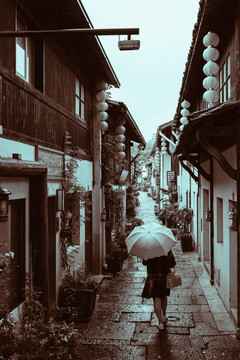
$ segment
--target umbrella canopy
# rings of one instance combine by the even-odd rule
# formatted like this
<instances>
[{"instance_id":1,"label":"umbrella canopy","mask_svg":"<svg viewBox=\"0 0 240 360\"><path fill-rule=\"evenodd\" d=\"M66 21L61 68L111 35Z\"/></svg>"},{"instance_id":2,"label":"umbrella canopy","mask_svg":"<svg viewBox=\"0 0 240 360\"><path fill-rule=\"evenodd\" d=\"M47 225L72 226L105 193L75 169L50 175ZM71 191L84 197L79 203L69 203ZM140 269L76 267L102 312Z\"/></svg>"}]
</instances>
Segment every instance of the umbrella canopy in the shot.
<instances>
[{"instance_id":1,"label":"umbrella canopy","mask_svg":"<svg viewBox=\"0 0 240 360\"><path fill-rule=\"evenodd\" d=\"M176 241L171 229L159 224L155 223L151 223L149 224L143 225L135 227L126 239L126 243L128 252L141 258L147 260L153 258L162 256L166 256L171 249L175 245Z\"/></svg>"}]
</instances>

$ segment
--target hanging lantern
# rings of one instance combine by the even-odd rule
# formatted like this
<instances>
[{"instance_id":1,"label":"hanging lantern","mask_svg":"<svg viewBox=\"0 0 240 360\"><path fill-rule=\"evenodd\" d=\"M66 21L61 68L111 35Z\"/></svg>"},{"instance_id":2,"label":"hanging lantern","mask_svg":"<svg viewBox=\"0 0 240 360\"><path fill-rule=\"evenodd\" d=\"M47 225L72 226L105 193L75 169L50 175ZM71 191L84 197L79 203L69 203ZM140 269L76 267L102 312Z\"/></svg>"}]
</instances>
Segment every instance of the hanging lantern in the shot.
<instances>
[{"instance_id":1,"label":"hanging lantern","mask_svg":"<svg viewBox=\"0 0 240 360\"><path fill-rule=\"evenodd\" d=\"M103 90L108 90L109 85L104 81L103 80L99 82L96 84L96 90L100 91Z\"/></svg>"},{"instance_id":2,"label":"hanging lantern","mask_svg":"<svg viewBox=\"0 0 240 360\"><path fill-rule=\"evenodd\" d=\"M166 146L162 146L162 151L167 151L167 147Z\"/></svg>"},{"instance_id":3,"label":"hanging lantern","mask_svg":"<svg viewBox=\"0 0 240 360\"><path fill-rule=\"evenodd\" d=\"M105 101L107 97L107 95L106 91L102 90L103 91L99 91L96 95L96 96L97 101L101 102L99 101Z\"/></svg>"},{"instance_id":4,"label":"hanging lantern","mask_svg":"<svg viewBox=\"0 0 240 360\"><path fill-rule=\"evenodd\" d=\"M104 121L101 121L100 124L100 130L105 131L108 129L108 123Z\"/></svg>"},{"instance_id":5,"label":"hanging lantern","mask_svg":"<svg viewBox=\"0 0 240 360\"><path fill-rule=\"evenodd\" d=\"M97 114L97 120L102 121L104 121L108 119L108 113L103 111L99 112Z\"/></svg>"},{"instance_id":6,"label":"hanging lantern","mask_svg":"<svg viewBox=\"0 0 240 360\"><path fill-rule=\"evenodd\" d=\"M99 101L101 102L97 102L96 106L96 110L99 111L106 111L108 108L108 104L104 101Z\"/></svg>"},{"instance_id":7,"label":"hanging lantern","mask_svg":"<svg viewBox=\"0 0 240 360\"><path fill-rule=\"evenodd\" d=\"M125 144L120 142L121 143L116 144L116 147L115 147L117 151L121 151L125 150L126 147Z\"/></svg>"},{"instance_id":8,"label":"hanging lantern","mask_svg":"<svg viewBox=\"0 0 240 360\"><path fill-rule=\"evenodd\" d=\"M190 102L189 102L186 100L184 100L181 104L182 108L185 108L186 109L190 107Z\"/></svg>"},{"instance_id":9,"label":"hanging lantern","mask_svg":"<svg viewBox=\"0 0 240 360\"><path fill-rule=\"evenodd\" d=\"M216 47L219 43L219 36L215 33L209 32L204 36L203 41L203 43L205 47L212 46L212 47Z\"/></svg>"},{"instance_id":10,"label":"hanging lantern","mask_svg":"<svg viewBox=\"0 0 240 360\"><path fill-rule=\"evenodd\" d=\"M190 111L189 110L184 108L184 110L183 108L180 112L183 117L187 117L190 113Z\"/></svg>"},{"instance_id":11,"label":"hanging lantern","mask_svg":"<svg viewBox=\"0 0 240 360\"><path fill-rule=\"evenodd\" d=\"M166 155L167 153L166 149L165 151L164 149L162 152L162 155Z\"/></svg>"},{"instance_id":12,"label":"hanging lantern","mask_svg":"<svg viewBox=\"0 0 240 360\"><path fill-rule=\"evenodd\" d=\"M183 123L179 128L180 131L182 132L184 128L184 127Z\"/></svg>"},{"instance_id":13,"label":"hanging lantern","mask_svg":"<svg viewBox=\"0 0 240 360\"><path fill-rule=\"evenodd\" d=\"M118 136L117 134L115 138L118 143L121 143L125 141L126 139L124 135L120 134Z\"/></svg>"},{"instance_id":14,"label":"hanging lantern","mask_svg":"<svg viewBox=\"0 0 240 360\"><path fill-rule=\"evenodd\" d=\"M11 192L4 188L0 187L0 222L7 221L8 219L8 210L9 196L11 193Z\"/></svg>"},{"instance_id":15,"label":"hanging lantern","mask_svg":"<svg viewBox=\"0 0 240 360\"><path fill-rule=\"evenodd\" d=\"M208 62L209 61L216 61L219 57L219 52L216 48L212 47L210 47L206 48L203 52L203 56L204 60Z\"/></svg>"},{"instance_id":16,"label":"hanging lantern","mask_svg":"<svg viewBox=\"0 0 240 360\"><path fill-rule=\"evenodd\" d=\"M203 99L207 102L211 104L212 104L218 101L219 97L219 95L218 91L209 89L210 90L205 91L203 95Z\"/></svg>"},{"instance_id":17,"label":"hanging lantern","mask_svg":"<svg viewBox=\"0 0 240 360\"><path fill-rule=\"evenodd\" d=\"M126 155L124 151L121 151L117 153L116 156L118 160L123 160L124 159Z\"/></svg>"},{"instance_id":18,"label":"hanging lantern","mask_svg":"<svg viewBox=\"0 0 240 360\"><path fill-rule=\"evenodd\" d=\"M204 88L207 89L215 89L217 88L219 83L217 78L213 76L208 76L205 78L204 79L202 83Z\"/></svg>"},{"instance_id":19,"label":"hanging lantern","mask_svg":"<svg viewBox=\"0 0 240 360\"><path fill-rule=\"evenodd\" d=\"M121 125L117 127L116 130L116 134L124 134L126 132L126 128L123 126Z\"/></svg>"},{"instance_id":20,"label":"hanging lantern","mask_svg":"<svg viewBox=\"0 0 240 360\"><path fill-rule=\"evenodd\" d=\"M186 116L182 117L180 119L181 124L185 125L186 124L188 123L188 120Z\"/></svg>"},{"instance_id":21,"label":"hanging lantern","mask_svg":"<svg viewBox=\"0 0 240 360\"><path fill-rule=\"evenodd\" d=\"M219 67L217 63L215 63L219 56L219 51L213 47L218 46L219 38L217 34L209 32L203 39L203 43L208 48L203 51L203 58L208 62L204 65L203 70L204 74L208 76L202 82L203 86L206 90L203 95L203 99L211 106L218 101L219 97L218 91L214 90L218 88L218 80L215 76L219 72Z\"/></svg>"},{"instance_id":22,"label":"hanging lantern","mask_svg":"<svg viewBox=\"0 0 240 360\"><path fill-rule=\"evenodd\" d=\"M209 61L204 65L203 70L204 74L208 76L214 75L213 76L217 74L219 70L219 68L218 64L212 61Z\"/></svg>"}]
</instances>

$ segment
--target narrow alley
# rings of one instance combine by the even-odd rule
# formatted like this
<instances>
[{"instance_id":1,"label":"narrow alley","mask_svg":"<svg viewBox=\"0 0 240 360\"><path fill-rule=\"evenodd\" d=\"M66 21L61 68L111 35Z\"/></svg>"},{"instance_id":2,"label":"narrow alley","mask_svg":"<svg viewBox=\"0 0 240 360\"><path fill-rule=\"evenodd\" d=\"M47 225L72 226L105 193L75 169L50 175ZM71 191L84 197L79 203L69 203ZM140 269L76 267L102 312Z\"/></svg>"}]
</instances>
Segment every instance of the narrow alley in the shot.
<instances>
[{"instance_id":1,"label":"narrow alley","mask_svg":"<svg viewBox=\"0 0 240 360\"><path fill-rule=\"evenodd\" d=\"M107 277L102 281L94 314L89 322L80 324L80 334L78 352L81 359L135 359L194 360L205 360L220 359L229 360L240 359L240 341L235 338L236 329L215 288L210 285L209 277L202 263L198 261L197 252L182 252L179 241L173 249L177 264L176 272L181 275L183 282L182 286L172 290L168 300L167 313L169 320L165 330L160 332L157 327L157 320L153 311L152 299L143 301L141 294L146 276L146 268L136 257L130 256L124 263L123 270L113 277ZM139 199L138 217L142 219L144 223L157 221L154 212L154 200L144 192L140 192Z\"/></svg>"}]
</instances>

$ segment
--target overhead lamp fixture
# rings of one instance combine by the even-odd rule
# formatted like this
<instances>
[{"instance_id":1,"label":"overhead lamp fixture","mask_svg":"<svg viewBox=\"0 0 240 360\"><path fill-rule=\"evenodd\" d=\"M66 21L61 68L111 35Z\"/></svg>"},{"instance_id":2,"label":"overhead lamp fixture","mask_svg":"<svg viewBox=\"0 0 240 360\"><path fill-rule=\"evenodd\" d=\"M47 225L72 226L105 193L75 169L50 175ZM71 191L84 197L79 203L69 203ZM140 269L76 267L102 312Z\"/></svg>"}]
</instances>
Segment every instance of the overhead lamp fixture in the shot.
<instances>
[{"instance_id":1,"label":"overhead lamp fixture","mask_svg":"<svg viewBox=\"0 0 240 360\"><path fill-rule=\"evenodd\" d=\"M120 51L127 50L139 50L140 46L140 40L133 40L131 39L131 35L128 35L128 39L126 40L120 40L120 35L119 37L118 46Z\"/></svg>"},{"instance_id":2,"label":"overhead lamp fixture","mask_svg":"<svg viewBox=\"0 0 240 360\"><path fill-rule=\"evenodd\" d=\"M7 221L8 219L8 212L9 196L11 193L11 192L4 188L0 187L0 222Z\"/></svg>"}]
</instances>

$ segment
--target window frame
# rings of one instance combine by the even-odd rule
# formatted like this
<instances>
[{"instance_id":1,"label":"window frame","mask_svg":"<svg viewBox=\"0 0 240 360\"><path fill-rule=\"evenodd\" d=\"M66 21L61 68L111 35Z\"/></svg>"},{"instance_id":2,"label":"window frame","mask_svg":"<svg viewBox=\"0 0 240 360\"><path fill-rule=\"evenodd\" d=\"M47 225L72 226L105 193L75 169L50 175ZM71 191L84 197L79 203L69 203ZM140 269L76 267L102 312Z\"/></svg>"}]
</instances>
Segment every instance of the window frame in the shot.
<instances>
[{"instance_id":1,"label":"window frame","mask_svg":"<svg viewBox=\"0 0 240 360\"><path fill-rule=\"evenodd\" d=\"M76 76L75 83L75 115L79 117L82 121L87 122L87 111L86 92L86 87L82 81L78 78Z\"/></svg>"},{"instance_id":2,"label":"window frame","mask_svg":"<svg viewBox=\"0 0 240 360\"><path fill-rule=\"evenodd\" d=\"M226 58L220 70L219 71L219 99L220 103L226 102L230 100L231 98L231 60L230 53L229 53Z\"/></svg>"}]
</instances>

